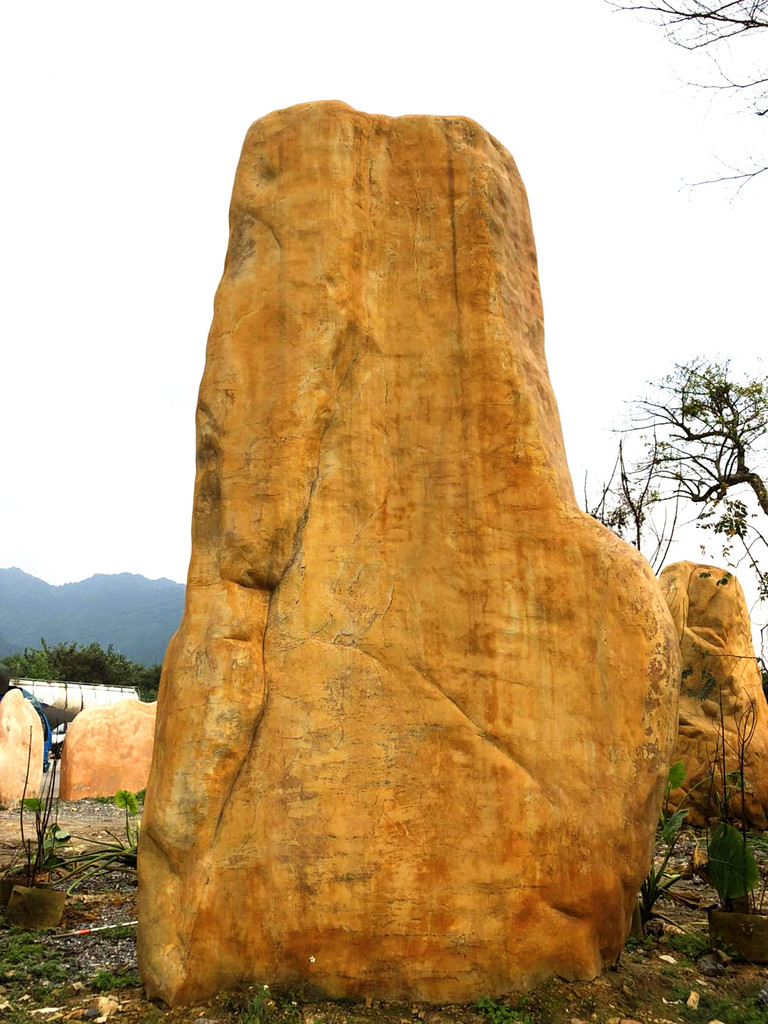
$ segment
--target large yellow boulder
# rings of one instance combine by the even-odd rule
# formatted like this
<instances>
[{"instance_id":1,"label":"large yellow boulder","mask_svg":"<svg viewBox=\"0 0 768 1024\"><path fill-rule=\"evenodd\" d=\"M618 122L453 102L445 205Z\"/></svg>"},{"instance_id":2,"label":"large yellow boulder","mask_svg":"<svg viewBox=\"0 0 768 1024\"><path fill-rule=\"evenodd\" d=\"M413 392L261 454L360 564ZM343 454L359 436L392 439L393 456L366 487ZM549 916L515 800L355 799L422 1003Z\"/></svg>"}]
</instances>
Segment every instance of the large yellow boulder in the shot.
<instances>
[{"instance_id":1,"label":"large yellow boulder","mask_svg":"<svg viewBox=\"0 0 768 1024\"><path fill-rule=\"evenodd\" d=\"M740 767L739 749L744 748L745 806L747 824L763 830L768 826L768 709L762 688L762 676L754 654L750 618L744 594L738 581L728 570L682 560L665 568L659 578L680 638L682 665L678 737L673 760L683 760L687 774L682 788L671 795L673 807L681 801L689 810L688 823L702 825L718 814L717 794L723 795L723 748L725 752L726 785L732 792L728 813L740 820L742 816L740 787L726 777ZM747 732L753 732L745 748Z\"/></svg>"},{"instance_id":2,"label":"large yellow boulder","mask_svg":"<svg viewBox=\"0 0 768 1024\"><path fill-rule=\"evenodd\" d=\"M29 701L25 699L18 688L10 688L0 700L0 807L10 807L18 803L26 792L26 798L37 798L41 790L43 768L43 730L39 716Z\"/></svg>"},{"instance_id":3,"label":"large yellow boulder","mask_svg":"<svg viewBox=\"0 0 768 1024\"><path fill-rule=\"evenodd\" d=\"M524 189L510 154L478 125L464 118L372 116L325 101L278 111L253 124L244 145L232 196L230 245L215 307L198 407L198 468L186 610L166 657L140 851L139 958L148 993L175 1004L250 980L335 996L454 1001L529 986L551 974L590 979L619 954L648 858L675 729L679 657L668 609L644 559L577 508L565 459L558 414L547 373L534 243Z\"/></svg>"},{"instance_id":4,"label":"large yellow boulder","mask_svg":"<svg viewBox=\"0 0 768 1024\"><path fill-rule=\"evenodd\" d=\"M152 759L156 711L156 703L146 703L128 699L112 705L87 708L80 712L68 728L62 749L60 769L60 797L64 800L77 800L112 795L122 789L137 792L146 788Z\"/></svg>"}]
</instances>

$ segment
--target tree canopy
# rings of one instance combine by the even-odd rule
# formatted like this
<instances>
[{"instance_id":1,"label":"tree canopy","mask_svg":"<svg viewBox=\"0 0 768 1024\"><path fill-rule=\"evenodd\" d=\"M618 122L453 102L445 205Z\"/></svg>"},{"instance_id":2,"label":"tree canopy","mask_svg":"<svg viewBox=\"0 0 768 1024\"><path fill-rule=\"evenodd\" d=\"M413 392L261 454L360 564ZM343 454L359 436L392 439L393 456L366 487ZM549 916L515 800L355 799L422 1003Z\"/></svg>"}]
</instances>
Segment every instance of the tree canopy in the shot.
<instances>
[{"instance_id":1,"label":"tree canopy","mask_svg":"<svg viewBox=\"0 0 768 1024\"><path fill-rule=\"evenodd\" d=\"M732 488L742 484L751 489L762 512L768 517L768 492L763 465L766 434L768 430L768 377L736 380L729 362L721 364L697 360L685 365L676 365L673 372L656 385L653 396L636 402L632 430L652 433L658 440L653 452L654 472L657 478L672 485L671 493L701 506L703 512L709 512L725 499ZM651 468L647 458L640 463L641 468Z\"/></svg>"},{"instance_id":2,"label":"tree canopy","mask_svg":"<svg viewBox=\"0 0 768 1024\"><path fill-rule=\"evenodd\" d=\"M42 638L40 648L27 648L21 653L6 656L3 660L13 677L43 680L47 679L91 684L133 687L137 689L142 700L156 700L161 668L159 664L148 668L130 660L120 653L113 650L111 643L105 651L96 641L85 645L62 642L50 647Z\"/></svg>"}]
</instances>

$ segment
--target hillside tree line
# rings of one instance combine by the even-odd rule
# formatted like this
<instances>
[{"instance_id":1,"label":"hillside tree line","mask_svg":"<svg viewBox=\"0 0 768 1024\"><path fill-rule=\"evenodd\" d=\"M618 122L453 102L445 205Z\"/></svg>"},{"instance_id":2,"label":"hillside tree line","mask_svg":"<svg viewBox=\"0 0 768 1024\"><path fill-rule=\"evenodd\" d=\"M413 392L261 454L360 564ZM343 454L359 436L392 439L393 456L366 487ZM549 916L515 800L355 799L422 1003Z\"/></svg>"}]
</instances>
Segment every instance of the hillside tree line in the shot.
<instances>
[{"instance_id":1,"label":"hillside tree line","mask_svg":"<svg viewBox=\"0 0 768 1024\"><path fill-rule=\"evenodd\" d=\"M39 648L26 647L23 652L5 656L3 661L11 677L41 680L51 680L137 688L141 701L152 701L156 699L161 669L159 664L148 667L132 661L113 649L111 643L105 651L97 642L81 645L70 642L62 642L50 647L42 637Z\"/></svg>"}]
</instances>

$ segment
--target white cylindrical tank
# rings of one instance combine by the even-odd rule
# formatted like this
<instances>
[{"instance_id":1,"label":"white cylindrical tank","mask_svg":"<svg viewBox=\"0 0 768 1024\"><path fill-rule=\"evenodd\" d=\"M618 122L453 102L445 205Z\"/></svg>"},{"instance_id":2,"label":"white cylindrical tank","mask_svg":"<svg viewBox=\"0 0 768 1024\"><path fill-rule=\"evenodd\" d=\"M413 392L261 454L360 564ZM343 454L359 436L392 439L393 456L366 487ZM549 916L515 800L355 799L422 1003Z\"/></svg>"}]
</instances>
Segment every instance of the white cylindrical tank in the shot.
<instances>
[{"instance_id":1,"label":"white cylindrical tank","mask_svg":"<svg viewBox=\"0 0 768 1024\"><path fill-rule=\"evenodd\" d=\"M126 699L139 700L138 692L135 688L50 680L10 679L10 685L18 687L31 694L39 701L52 727L72 721L84 708L111 705Z\"/></svg>"}]
</instances>

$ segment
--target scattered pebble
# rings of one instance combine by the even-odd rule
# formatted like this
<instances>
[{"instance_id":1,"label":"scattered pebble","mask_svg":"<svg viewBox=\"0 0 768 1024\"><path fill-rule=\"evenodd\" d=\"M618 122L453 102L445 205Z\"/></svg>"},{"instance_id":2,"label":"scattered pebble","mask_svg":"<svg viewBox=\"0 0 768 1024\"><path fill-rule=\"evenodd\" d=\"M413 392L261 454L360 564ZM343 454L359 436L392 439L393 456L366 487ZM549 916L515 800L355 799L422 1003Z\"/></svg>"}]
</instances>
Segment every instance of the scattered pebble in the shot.
<instances>
[{"instance_id":1,"label":"scattered pebble","mask_svg":"<svg viewBox=\"0 0 768 1024\"><path fill-rule=\"evenodd\" d=\"M705 954L696 964L698 971L706 977L713 977L721 975L726 971L721 962L712 954Z\"/></svg>"}]
</instances>

